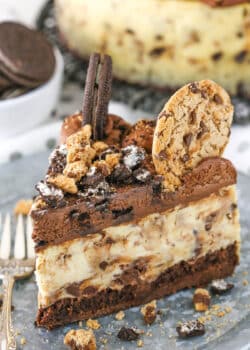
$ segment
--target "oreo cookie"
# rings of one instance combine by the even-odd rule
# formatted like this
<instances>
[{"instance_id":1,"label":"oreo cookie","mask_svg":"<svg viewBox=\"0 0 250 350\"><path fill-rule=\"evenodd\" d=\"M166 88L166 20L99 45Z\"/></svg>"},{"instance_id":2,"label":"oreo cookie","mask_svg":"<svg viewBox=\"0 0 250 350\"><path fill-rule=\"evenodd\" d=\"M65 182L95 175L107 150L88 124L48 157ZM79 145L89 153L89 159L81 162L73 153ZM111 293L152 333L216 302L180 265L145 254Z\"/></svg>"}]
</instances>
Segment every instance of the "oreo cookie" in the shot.
<instances>
[{"instance_id":1,"label":"oreo cookie","mask_svg":"<svg viewBox=\"0 0 250 350\"><path fill-rule=\"evenodd\" d=\"M102 140L104 136L104 128L105 128L108 110L108 105L110 98L111 94L112 78L112 62L111 57L107 55L102 56L99 54L93 53L90 58L87 74L83 102L83 125L91 124L92 128L93 140Z\"/></svg>"},{"instance_id":2,"label":"oreo cookie","mask_svg":"<svg viewBox=\"0 0 250 350\"><path fill-rule=\"evenodd\" d=\"M47 81L53 74L55 67L55 60L53 48L42 33L15 22L2 22L0 25L0 71L2 75L15 84L27 87L36 87Z\"/></svg>"}]
</instances>

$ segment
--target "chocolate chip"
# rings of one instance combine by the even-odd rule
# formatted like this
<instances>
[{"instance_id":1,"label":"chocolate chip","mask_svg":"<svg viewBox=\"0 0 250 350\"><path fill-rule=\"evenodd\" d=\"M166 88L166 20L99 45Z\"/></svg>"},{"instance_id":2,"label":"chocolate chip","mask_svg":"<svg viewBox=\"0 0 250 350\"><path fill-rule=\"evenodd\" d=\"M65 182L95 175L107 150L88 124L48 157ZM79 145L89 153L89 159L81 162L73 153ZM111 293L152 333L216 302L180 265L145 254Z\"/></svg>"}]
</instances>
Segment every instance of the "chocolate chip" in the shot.
<instances>
[{"instance_id":1,"label":"chocolate chip","mask_svg":"<svg viewBox=\"0 0 250 350\"><path fill-rule=\"evenodd\" d=\"M128 34L133 35L136 34L133 32L135 31L129 28L128 28L126 30L125 28L125 32Z\"/></svg>"},{"instance_id":2,"label":"chocolate chip","mask_svg":"<svg viewBox=\"0 0 250 350\"><path fill-rule=\"evenodd\" d=\"M217 52L215 53L211 56L211 57L213 61L217 61L221 59L223 55L223 53L221 52Z\"/></svg>"},{"instance_id":3,"label":"chocolate chip","mask_svg":"<svg viewBox=\"0 0 250 350\"><path fill-rule=\"evenodd\" d=\"M200 92L200 90L197 85L198 84L194 82L190 84L189 83L189 87L188 85L190 91L195 94L199 92Z\"/></svg>"},{"instance_id":4,"label":"chocolate chip","mask_svg":"<svg viewBox=\"0 0 250 350\"><path fill-rule=\"evenodd\" d=\"M193 124L196 122L196 112L193 110L190 114L190 123Z\"/></svg>"},{"instance_id":5,"label":"chocolate chip","mask_svg":"<svg viewBox=\"0 0 250 350\"><path fill-rule=\"evenodd\" d=\"M215 94L213 98L214 102L218 104L222 104L223 103L223 99L222 98L219 94Z\"/></svg>"},{"instance_id":6,"label":"chocolate chip","mask_svg":"<svg viewBox=\"0 0 250 350\"><path fill-rule=\"evenodd\" d=\"M202 90L200 91L201 93L201 97L205 99L209 96L208 95L206 91Z\"/></svg>"},{"instance_id":7,"label":"chocolate chip","mask_svg":"<svg viewBox=\"0 0 250 350\"><path fill-rule=\"evenodd\" d=\"M234 210L238 208L238 205L236 203L232 203L231 205L231 209Z\"/></svg>"},{"instance_id":8,"label":"chocolate chip","mask_svg":"<svg viewBox=\"0 0 250 350\"><path fill-rule=\"evenodd\" d=\"M193 136L193 134L191 133L189 133L183 136L183 140L186 146L189 147L191 143Z\"/></svg>"},{"instance_id":9,"label":"chocolate chip","mask_svg":"<svg viewBox=\"0 0 250 350\"><path fill-rule=\"evenodd\" d=\"M247 55L248 51L247 50L243 50L241 51L237 54L234 56L234 60L238 63L242 63L245 59Z\"/></svg>"},{"instance_id":10,"label":"chocolate chip","mask_svg":"<svg viewBox=\"0 0 250 350\"><path fill-rule=\"evenodd\" d=\"M205 133L209 131L209 130L203 121L201 121L200 124L201 131L197 134L197 139L200 139Z\"/></svg>"},{"instance_id":11,"label":"chocolate chip","mask_svg":"<svg viewBox=\"0 0 250 350\"><path fill-rule=\"evenodd\" d=\"M99 265L100 269L105 270L106 270L106 269L108 265L108 263L106 261L102 261Z\"/></svg>"},{"instance_id":12,"label":"chocolate chip","mask_svg":"<svg viewBox=\"0 0 250 350\"><path fill-rule=\"evenodd\" d=\"M205 225L205 229L206 231L210 231L212 227L212 223L208 223L206 224Z\"/></svg>"},{"instance_id":13,"label":"chocolate chip","mask_svg":"<svg viewBox=\"0 0 250 350\"><path fill-rule=\"evenodd\" d=\"M166 47L157 47L153 49L149 52L149 55L152 57L157 57L161 55L166 51Z\"/></svg>"},{"instance_id":14,"label":"chocolate chip","mask_svg":"<svg viewBox=\"0 0 250 350\"><path fill-rule=\"evenodd\" d=\"M162 187L163 177L159 175L158 175L154 177L152 181L152 186L153 192L155 195L159 195L161 193L162 189Z\"/></svg>"},{"instance_id":15,"label":"chocolate chip","mask_svg":"<svg viewBox=\"0 0 250 350\"><path fill-rule=\"evenodd\" d=\"M122 327L118 333L118 338L124 341L130 341L137 340L139 338L139 334L135 329L131 328Z\"/></svg>"},{"instance_id":16,"label":"chocolate chip","mask_svg":"<svg viewBox=\"0 0 250 350\"><path fill-rule=\"evenodd\" d=\"M214 280L211 285L211 291L213 294L217 294L220 295L225 293L232 289L234 286L235 285L231 283L227 283L225 280L221 279L218 279L220 280Z\"/></svg>"},{"instance_id":17,"label":"chocolate chip","mask_svg":"<svg viewBox=\"0 0 250 350\"><path fill-rule=\"evenodd\" d=\"M185 338L203 335L205 334L205 328L204 324L197 320L191 320L193 321L188 321L181 324L176 327L176 330L180 338Z\"/></svg>"},{"instance_id":18,"label":"chocolate chip","mask_svg":"<svg viewBox=\"0 0 250 350\"><path fill-rule=\"evenodd\" d=\"M165 150L163 150L159 152L157 156L158 159L162 161L163 160L167 160L167 158L168 158Z\"/></svg>"}]
</instances>

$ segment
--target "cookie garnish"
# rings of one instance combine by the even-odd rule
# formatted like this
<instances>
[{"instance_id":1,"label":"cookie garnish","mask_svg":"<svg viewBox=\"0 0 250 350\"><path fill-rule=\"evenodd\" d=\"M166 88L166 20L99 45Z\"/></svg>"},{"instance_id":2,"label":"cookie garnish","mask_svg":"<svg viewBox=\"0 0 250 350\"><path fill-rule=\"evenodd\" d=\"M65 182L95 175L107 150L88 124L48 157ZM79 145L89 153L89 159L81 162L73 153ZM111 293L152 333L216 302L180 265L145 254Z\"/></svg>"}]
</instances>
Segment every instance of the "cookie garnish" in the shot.
<instances>
[{"instance_id":1,"label":"cookie garnish","mask_svg":"<svg viewBox=\"0 0 250 350\"><path fill-rule=\"evenodd\" d=\"M229 96L224 89L209 79L189 84L180 89L169 99L158 118L154 134L152 152L153 160L157 173L163 175L165 179L164 185L165 189L172 191L181 185L183 176L188 172L194 169L203 158L221 156L228 142L233 113L233 108Z\"/></svg>"},{"instance_id":2,"label":"cookie garnish","mask_svg":"<svg viewBox=\"0 0 250 350\"><path fill-rule=\"evenodd\" d=\"M205 334L205 327L203 323L202 323L198 320L190 320L192 321L188 321L181 324L176 327L176 330L180 338L187 338L196 336L200 336Z\"/></svg>"},{"instance_id":3,"label":"cookie garnish","mask_svg":"<svg viewBox=\"0 0 250 350\"><path fill-rule=\"evenodd\" d=\"M217 280L214 280L211 285L211 292L214 294L220 295L225 293L232 289L234 286L234 284L226 282L225 280L221 279Z\"/></svg>"},{"instance_id":4,"label":"cookie garnish","mask_svg":"<svg viewBox=\"0 0 250 350\"><path fill-rule=\"evenodd\" d=\"M83 103L83 125L89 124L92 126L93 140L102 140L104 137L104 130L105 128L108 110L108 105L111 94L112 72L112 61L110 56L106 55L105 54L102 58L100 54L95 53L91 55L88 68L85 87Z\"/></svg>"},{"instance_id":5,"label":"cookie garnish","mask_svg":"<svg viewBox=\"0 0 250 350\"><path fill-rule=\"evenodd\" d=\"M118 338L124 341L130 341L137 340L139 338L139 334L134 328L130 328L122 327L118 333Z\"/></svg>"}]
</instances>

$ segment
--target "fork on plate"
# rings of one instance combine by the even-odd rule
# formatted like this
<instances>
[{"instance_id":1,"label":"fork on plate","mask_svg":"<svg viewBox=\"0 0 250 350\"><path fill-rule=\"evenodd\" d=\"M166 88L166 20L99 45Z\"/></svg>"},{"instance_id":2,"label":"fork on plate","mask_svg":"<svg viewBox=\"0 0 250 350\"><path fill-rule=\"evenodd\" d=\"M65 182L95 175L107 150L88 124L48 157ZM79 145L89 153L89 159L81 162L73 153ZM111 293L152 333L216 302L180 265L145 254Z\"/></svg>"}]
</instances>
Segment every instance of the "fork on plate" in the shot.
<instances>
[{"instance_id":1,"label":"fork on plate","mask_svg":"<svg viewBox=\"0 0 250 350\"><path fill-rule=\"evenodd\" d=\"M35 258L33 242L31 238L32 230L32 225L30 217L28 217L25 224L23 216L19 215L16 221L16 230L14 239L13 254L12 251L11 219L11 215L7 213L4 220L0 213L0 232L2 232L1 236L0 251L0 278L2 282L3 295L2 312L0 323L0 350L16 350L16 343L15 334L11 319L11 310L12 292L15 280L26 278L33 273L35 266Z\"/></svg>"}]
</instances>

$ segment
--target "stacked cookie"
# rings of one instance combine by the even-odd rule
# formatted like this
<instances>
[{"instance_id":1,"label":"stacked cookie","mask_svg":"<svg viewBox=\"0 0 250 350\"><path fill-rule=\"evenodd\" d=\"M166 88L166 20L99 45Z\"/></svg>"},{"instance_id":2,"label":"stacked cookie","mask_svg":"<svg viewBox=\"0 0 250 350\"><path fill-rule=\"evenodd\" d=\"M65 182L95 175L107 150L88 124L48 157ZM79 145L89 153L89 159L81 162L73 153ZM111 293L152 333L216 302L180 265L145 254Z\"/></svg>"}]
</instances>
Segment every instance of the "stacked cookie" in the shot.
<instances>
[{"instance_id":1,"label":"stacked cookie","mask_svg":"<svg viewBox=\"0 0 250 350\"><path fill-rule=\"evenodd\" d=\"M53 48L44 36L38 31L28 28L21 24L13 22L2 22L0 25L0 99L4 99L17 96L43 84L51 78L55 68L55 60Z\"/></svg>"}]
</instances>

